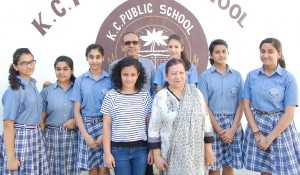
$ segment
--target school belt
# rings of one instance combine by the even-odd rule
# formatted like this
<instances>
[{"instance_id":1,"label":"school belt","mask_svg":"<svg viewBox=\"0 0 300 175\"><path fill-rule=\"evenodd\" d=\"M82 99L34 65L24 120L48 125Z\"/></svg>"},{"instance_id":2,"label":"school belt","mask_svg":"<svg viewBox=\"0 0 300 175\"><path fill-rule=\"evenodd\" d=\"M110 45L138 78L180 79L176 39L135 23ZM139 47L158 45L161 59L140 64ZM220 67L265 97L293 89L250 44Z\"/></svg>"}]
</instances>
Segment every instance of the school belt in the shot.
<instances>
[{"instance_id":1,"label":"school belt","mask_svg":"<svg viewBox=\"0 0 300 175\"><path fill-rule=\"evenodd\" d=\"M236 114L214 114L214 116L219 117L223 117L234 116Z\"/></svg>"},{"instance_id":2,"label":"school belt","mask_svg":"<svg viewBox=\"0 0 300 175\"><path fill-rule=\"evenodd\" d=\"M101 116L99 117L94 118L88 117L84 117L83 120L85 123L98 123L103 121L103 116Z\"/></svg>"},{"instance_id":3,"label":"school belt","mask_svg":"<svg viewBox=\"0 0 300 175\"><path fill-rule=\"evenodd\" d=\"M283 111L271 111L269 112L261 111L254 109L253 108L253 112L257 114L266 115L272 115L276 114L283 113Z\"/></svg>"},{"instance_id":4,"label":"school belt","mask_svg":"<svg viewBox=\"0 0 300 175\"><path fill-rule=\"evenodd\" d=\"M37 129L41 127L41 125L40 124L34 125L20 124L14 123L14 127L16 128L31 129Z\"/></svg>"},{"instance_id":5,"label":"school belt","mask_svg":"<svg viewBox=\"0 0 300 175\"><path fill-rule=\"evenodd\" d=\"M76 129L70 129L65 127L61 127L49 125L48 125L45 127L51 130L65 131L69 131L74 130Z\"/></svg>"}]
</instances>

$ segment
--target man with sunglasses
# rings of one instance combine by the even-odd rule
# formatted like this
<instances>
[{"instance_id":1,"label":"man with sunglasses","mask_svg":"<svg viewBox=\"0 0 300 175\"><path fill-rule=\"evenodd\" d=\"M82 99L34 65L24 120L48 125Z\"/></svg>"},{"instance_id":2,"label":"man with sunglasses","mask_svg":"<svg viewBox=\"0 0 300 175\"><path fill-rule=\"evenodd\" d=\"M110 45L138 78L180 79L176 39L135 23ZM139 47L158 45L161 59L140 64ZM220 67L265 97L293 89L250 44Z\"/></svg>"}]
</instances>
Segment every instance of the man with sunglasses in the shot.
<instances>
[{"instance_id":1,"label":"man with sunglasses","mask_svg":"<svg viewBox=\"0 0 300 175\"><path fill-rule=\"evenodd\" d=\"M141 45L139 41L139 37L136 33L132 32L128 32L123 35L122 43L122 47L121 45L122 50L125 54L126 57L131 57L137 59L141 63L145 70L147 78L147 82L145 83L143 88L147 90L150 94L152 98L153 99L156 93L156 85L152 82L154 82L156 72L155 67L152 61L142 57L139 54L140 48L141 50ZM148 161L148 167L147 165L146 175L153 175L153 168L152 163L153 165L153 159ZM110 64L108 72L111 74L111 72L115 64L121 60L122 59L118 59Z\"/></svg>"},{"instance_id":2,"label":"man with sunglasses","mask_svg":"<svg viewBox=\"0 0 300 175\"><path fill-rule=\"evenodd\" d=\"M155 67L152 61L142 57L139 54L140 48L141 50L141 45L139 41L139 37L136 33L132 32L127 32L127 33L123 35L122 44L121 49L122 47L122 50L125 54L126 57L130 57L138 59L142 64L146 72L147 80L147 82L145 83L143 88L147 90L150 94L153 99L156 93L156 87L154 83L153 82L155 77L155 73L156 73ZM110 74L114 66L120 59L118 59L109 65L109 69L108 71Z\"/></svg>"}]
</instances>

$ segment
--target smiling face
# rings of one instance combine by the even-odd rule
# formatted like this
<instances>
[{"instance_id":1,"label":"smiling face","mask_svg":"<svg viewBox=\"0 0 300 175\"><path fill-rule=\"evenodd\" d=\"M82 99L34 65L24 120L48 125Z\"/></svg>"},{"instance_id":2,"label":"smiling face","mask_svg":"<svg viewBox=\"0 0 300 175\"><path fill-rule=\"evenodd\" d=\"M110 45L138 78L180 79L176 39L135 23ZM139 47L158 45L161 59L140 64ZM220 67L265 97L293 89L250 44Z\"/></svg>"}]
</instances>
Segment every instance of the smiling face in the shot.
<instances>
[{"instance_id":1,"label":"smiling face","mask_svg":"<svg viewBox=\"0 0 300 175\"><path fill-rule=\"evenodd\" d=\"M126 34L123 38L123 42L121 47L123 52L125 53L126 57L138 58L138 54L140 50L141 47L139 42L139 38L136 34L132 33L130 33Z\"/></svg>"},{"instance_id":2,"label":"smiling face","mask_svg":"<svg viewBox=\"0 0 300 175\"><path fill-rule=\"evenodd\" d=\"M102 65L104 58L102 54L100 53L98 49L91 49L91 51L87 54L87 58L86 58L89 64L90 70L95 71L100 70L102 69Z\"/></svg>"},{"instance_id":3,"label":"smiling face","mask_svg":"<svg viewBox=\"0 0 300 175\"><path fill-rule=\"evenodd\" d=\"M173 88L174 89L180 89L184 87L186 80L186 72L183 64L177 64L170 66L167 71L166 78L167 82L169 83L169 87Z\"/></svg>"},{"instance_id":4,"label":"smiling face","mask_svg":"<svg viewBox=\"0 0 300 175\"><path fill-rule=\"evenodd\" d=\"M265 43L261 45L260 50L260 58L263 64L266 66L276 67L279 59L282 57L282 53L277 50L271 43Z\"/></svg>"},{"instance_id":5,"label":"smiling face","mask_svg":"<svg viewBox=\"0 0 300 175\"><path fill-rule=\"evenodd\" d=\"M65 61L60 61L62 62L58 62L55 67L55 72L58 82L59 83L70 82L70 78L73 73L73 71L70 67Z\"/></svg>"},{"instance_id":6,"label":"smiling face","mask_svg":"<svg viewBox=\"0 0 300 175\"><path fill-rule=\"evenodd\" d=\"M180 43L181 42L175 39L171 39L168 43L168 52L171 58L174 59L180 59L181 57L181 53L184 49L184 46Z\"/></svg>"},{"instance_id":7,"label":"smiling face","mask_svg":"<svg viewBox=\"0 0 300 175\"><path fill-rule=\"evenodd\" d=\"M13 65L14 69L19 72L19 76L23 77L24 78L29 80L31 76L34 72L35 68L35 62L32 55L24 53L20 56L16 65L14 63Z\"/></svg>"},{"instance_id":8,"label":"smiling face","mask_svg":"<svg viewBox=\"0 0 300 175\"><path fill-rule=\"evenodd\" d=\"M225 45L216 45L214 48L214 49L210 55L213 60L215 65L224 65L225 63L225 66L227 61L228 55L229 54L227 49Z\"/></svg>"},{"instance_id":9,"label":"smiling face","mask_svg":"<svg viewBox=\"0 0 300 175\"><path fill-rule=\"evenodd\" d=\"M137 71L136 67L132 65L133 66L124 67L121 71L122 88L122 90L134 90L136 89L135 86L139 76L139 72Z\"/></svg>"}]
</instances>

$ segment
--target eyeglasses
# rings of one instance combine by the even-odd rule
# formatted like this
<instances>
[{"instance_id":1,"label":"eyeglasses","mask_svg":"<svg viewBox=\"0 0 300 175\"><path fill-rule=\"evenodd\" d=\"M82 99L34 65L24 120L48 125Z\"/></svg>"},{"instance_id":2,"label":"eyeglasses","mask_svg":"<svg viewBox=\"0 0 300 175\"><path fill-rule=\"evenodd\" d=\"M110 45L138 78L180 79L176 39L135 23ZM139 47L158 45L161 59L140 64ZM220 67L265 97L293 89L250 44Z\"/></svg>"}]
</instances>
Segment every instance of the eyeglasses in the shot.
<instances>
[{"instance_id":1,"label":"eyeglasses","mask_svg":"<svg viewBox=\"0 0 300 175\"><path fill-rule=\"evenodd\" d=\"M139 43L139 41L127 41L123 42L125 44L123 45L130 46L131 44L135 45L138 45Z\"/></svg>"},{"instance_id":2,"label":"eyeglasses","mask_svg":"<svg viewBox=\"0 0 300 175\"><path fill-rule=\"evenodd\" d=\"M36 60L32 60L28 62L27 61L23 61L19 63L20 66L25 67L26 67L30 64L32 66L34 66L36 64Z\"/></svg>"}]
</instances>

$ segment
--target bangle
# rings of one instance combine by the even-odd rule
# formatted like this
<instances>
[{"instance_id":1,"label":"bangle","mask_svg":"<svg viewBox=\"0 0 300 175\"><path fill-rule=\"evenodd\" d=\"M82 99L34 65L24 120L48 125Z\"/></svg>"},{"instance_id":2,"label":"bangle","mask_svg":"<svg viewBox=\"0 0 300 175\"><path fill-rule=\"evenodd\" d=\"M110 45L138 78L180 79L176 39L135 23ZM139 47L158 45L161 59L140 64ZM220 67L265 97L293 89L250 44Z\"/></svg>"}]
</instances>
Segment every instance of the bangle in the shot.
<instances>
[{"instance_id":1,"label":"bangle","mask_svg":"<svg viewBox=\"0 0 300 175\"><path fill-rule=\"evenodd\" d=\"M160 156L162 154L158 153L153 153L154 157L155 155L159 155Z\"/></svg>"},{"instance_id":2,"label":"bangle","mask_svg":"<svg viewBox=\"0 0 300 175\"><path fill-rule=\"evenodd\" d=\"M260 130L259 130L255 132L252 133L255 135L260 133Z\"/></svg>"}]
</instances>

